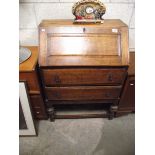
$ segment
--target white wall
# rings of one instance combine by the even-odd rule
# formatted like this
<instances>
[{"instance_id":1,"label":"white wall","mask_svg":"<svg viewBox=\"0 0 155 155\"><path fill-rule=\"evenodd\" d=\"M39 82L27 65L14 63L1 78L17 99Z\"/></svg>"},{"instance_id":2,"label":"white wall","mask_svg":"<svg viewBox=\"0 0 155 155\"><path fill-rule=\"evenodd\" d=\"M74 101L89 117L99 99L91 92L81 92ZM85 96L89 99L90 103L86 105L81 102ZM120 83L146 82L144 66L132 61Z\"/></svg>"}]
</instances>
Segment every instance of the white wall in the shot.
<instances>
[{"instance_id":1,"label":"white wall","mask_svg":"<svg viewBox=\"0 0 155 155\"><path fill-rule=\"evenodd\" d=\"M71 10L73 5L77 0L20 0L20 5L19 12L20 16L19 18L20 22L19 28L20 26L20 33L19 31L20 37L19 35L21 45L38 45L38 31L37 27L39 23L40 23L42 19L74 19L74 17ZM134 50L135 46L135 41L134 37L135 33L135 4L134 0L101 0L105 5L107 9L106 13L104 16L105 19L120 19L124 21L129 27L129 44L130 50Z\"/></svg>"}]
</instances>

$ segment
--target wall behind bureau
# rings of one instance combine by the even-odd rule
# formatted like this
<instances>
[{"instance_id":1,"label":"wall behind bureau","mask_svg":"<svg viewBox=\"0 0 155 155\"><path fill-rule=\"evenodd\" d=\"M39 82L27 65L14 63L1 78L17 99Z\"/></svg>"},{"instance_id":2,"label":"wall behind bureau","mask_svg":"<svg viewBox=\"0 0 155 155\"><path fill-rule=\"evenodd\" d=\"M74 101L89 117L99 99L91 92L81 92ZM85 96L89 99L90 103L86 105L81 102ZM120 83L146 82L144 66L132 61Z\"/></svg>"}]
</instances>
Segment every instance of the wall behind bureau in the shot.
<instances>
[{"instance_id":1,"label":"wall behind bureau","mask_svg":"<svg viewBox=\"0 0 155 155\"><path fill-rule=\"evenodd\" d=\"M21 45L38 45L38 30L37 28L42 19L73 19L74 17L71 10L73 5L77 0L20 0L19 11L19 29L20 27L19 33L19 37ZM107 9L107 11L105 15L104 16L105 19L120 19L124 21L129 27L129 43L130 51L134 51L135 45L135 1L133 0L101 0L105 5Z\"/></svg>"}]
</instances>

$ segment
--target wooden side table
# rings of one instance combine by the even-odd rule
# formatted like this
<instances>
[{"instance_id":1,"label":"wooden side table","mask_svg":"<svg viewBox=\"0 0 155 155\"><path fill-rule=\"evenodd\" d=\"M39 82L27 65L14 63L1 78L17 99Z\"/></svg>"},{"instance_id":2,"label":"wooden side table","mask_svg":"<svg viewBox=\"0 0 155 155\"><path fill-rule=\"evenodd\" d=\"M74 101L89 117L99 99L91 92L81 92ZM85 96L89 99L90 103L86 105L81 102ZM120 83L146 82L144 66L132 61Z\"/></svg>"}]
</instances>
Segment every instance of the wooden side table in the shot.
<instances>
[{"instance_id":1,"label":"wooden side table","mask_svg":"<svg viewBox=\"0 0 155 155\"><path fill-rule=\"evenodd\" d=\"M21 81L25 81L27 82L28 90L30 98L30 101L32 108L34 116L34 118L39 119L47 119L47 116L44 103L43 100L43 96L41 90L38 73L37 61L38 59L38 47L35 46L31 47L26 47L30 49L32 53L30 58L24 62L19 65L19 80Z\"/></svg>"}]
</instances>

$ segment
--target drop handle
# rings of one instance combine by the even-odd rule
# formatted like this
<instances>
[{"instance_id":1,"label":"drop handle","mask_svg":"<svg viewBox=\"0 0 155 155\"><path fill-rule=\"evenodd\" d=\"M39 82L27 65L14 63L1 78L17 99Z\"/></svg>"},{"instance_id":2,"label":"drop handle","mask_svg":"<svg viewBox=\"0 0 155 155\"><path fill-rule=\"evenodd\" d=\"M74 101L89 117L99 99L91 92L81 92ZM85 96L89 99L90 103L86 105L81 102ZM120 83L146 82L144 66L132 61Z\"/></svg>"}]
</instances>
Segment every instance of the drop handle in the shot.
<instances>
[{"instance_id":1,"label":"drop handle","mask_svg":"<svg viewBox=\"0 0 155 155\"><path fill-rule=\"evenodd\" d=\"M61 97L60 93L56 92L53 92L53 94L55 98L60 99Z\"/></svg>"},{"instance_id":2,"label":"drop handle","mask_svg":"<svg viewBox=\"0 0 155 155\"><path fill-rule=\"evenodd\" d=\"M55 83L61 83L61 81L58 75L55 75L54 78Z\"/></svg>"},{"instance_id":3,"label":"drop handle","mask_svg":"<svg viewBox=\"0 0 155 155\"><path fill-rule=\"evenodd\" d=\"M85 33L86 32L86 28L83 28L83 32Z\"/></svg>"},{"instance_id":4,"label":"drop handle","mask_svg":"<svg viewBox=\"0 0 155 155\"><path fill-rule=\"evenodd\" d=\"M109 95L111 94L107 93L106 92L105 97L109 97L108 98L111 96Z\"/></svg>"},{"instance_id":5,"label":"drop handle","mask_svg":"<svg viewBox=\"0 0 155 155\"><path fill-rule=\"evenodd\" d=\"M113 77L112 74L109 74L108 77L108 81L113 81Z\"/></svg>"}]
</instances>

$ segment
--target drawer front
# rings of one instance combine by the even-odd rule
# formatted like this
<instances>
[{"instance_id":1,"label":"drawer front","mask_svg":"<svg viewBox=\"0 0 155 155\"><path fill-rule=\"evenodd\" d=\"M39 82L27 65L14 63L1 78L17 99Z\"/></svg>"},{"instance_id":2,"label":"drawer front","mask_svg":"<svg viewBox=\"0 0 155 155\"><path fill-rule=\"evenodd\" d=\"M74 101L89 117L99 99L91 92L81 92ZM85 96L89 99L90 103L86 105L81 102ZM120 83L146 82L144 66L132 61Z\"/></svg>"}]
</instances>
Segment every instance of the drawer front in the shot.
<instances>
[{"instance_id":1,"label":"drawer front","mask_svg":"<svg viewBox=\"0 0 155 155\"><path fill-rule=\"evenodd\" d=\"M126 70L124 69L45 69L44 71L43 69L44 82L46 86L63 85L119 85L123 82L126 75Z\"/></svg>"},{"instance_id":2,"label":"drawer front","mask_svg":"<svg viewBox=\"0 0 155 155\"><path fill-rule=\"evenodd\" d=\"M118 99L120 94L121 87L119 86L85 86L79 86L77 87L46 87L45 90L48 100L94 100L111 99Z\"/></svg>"},{"instance_id":3,"label":"drawer front","mask_svg":"<svg viewBox=\"0 0 155 155\"><path fill-rule=\"evenodd\" d=\"M33 108L34 117L38 119L43 119L47 117L44 112L41 108Z\"/></svg>"},{"instance_id":4,"label":"drawer front","mask_svg":"<svg viewBox=\"0 0 155 155\"><path fill-rule=\"evenodd\" d=\"M27 82L28 83L27 87L28 85L28 89L30 93L37 92L39 93L40 92L38 80L36 73L37 72L21 72L19 75L19 80L22 81L22 80Z\"/></svg>"},{"instance_id":5,"label":"drawer front","mask_svg":"<svg viewBox=\"0 0 155 155\"><path fill-rule=\"evenodd\" d=\"M42 98L41 95L30 95L30 96L32 107L37 108L39 108L43 107L44 109L44 103Z\"/></svg>"},{"instance_id":6,"label":"drawer front","mask_svg":"<svg viewBox=\"0 0 155 155\"><path fill-rule=\"evenodd\" d=\"M42 95L30 95L30 98L33 111L35 118L39 118L37 119L41 118L39 119L47 118L47 116L44 104L43 100L41 96Z\"/></svg>"}]
</instances>

